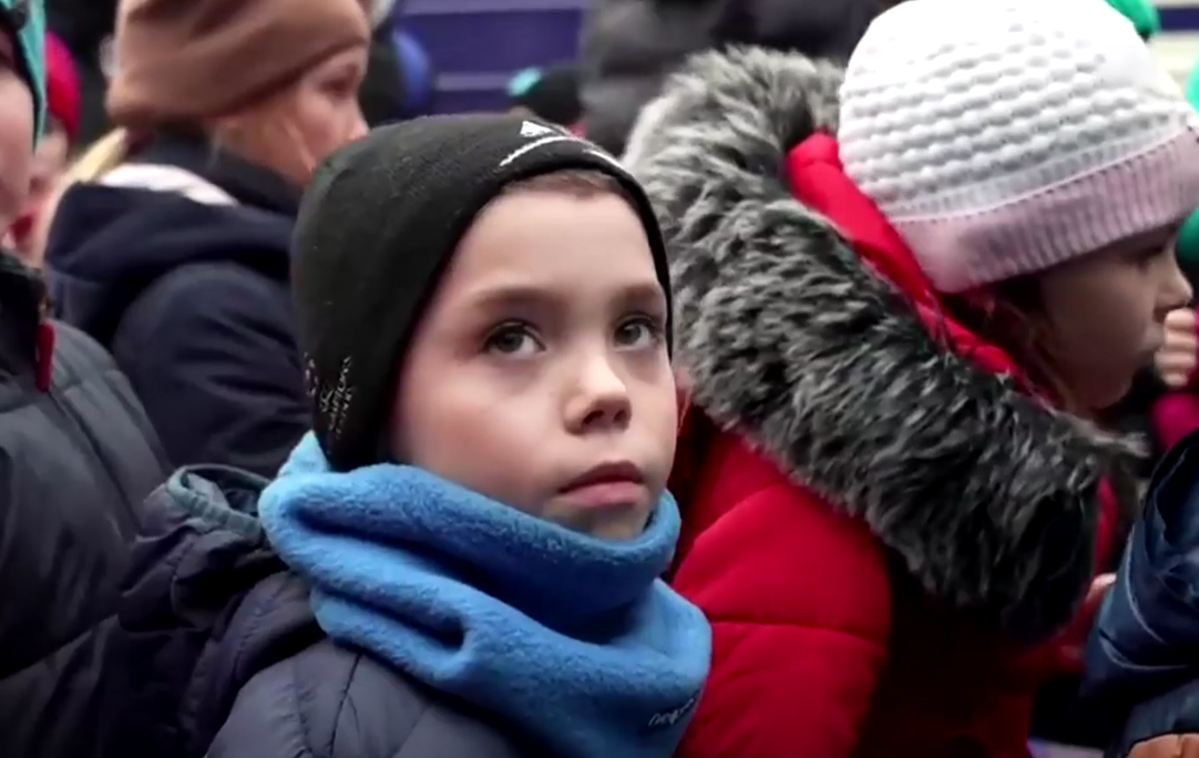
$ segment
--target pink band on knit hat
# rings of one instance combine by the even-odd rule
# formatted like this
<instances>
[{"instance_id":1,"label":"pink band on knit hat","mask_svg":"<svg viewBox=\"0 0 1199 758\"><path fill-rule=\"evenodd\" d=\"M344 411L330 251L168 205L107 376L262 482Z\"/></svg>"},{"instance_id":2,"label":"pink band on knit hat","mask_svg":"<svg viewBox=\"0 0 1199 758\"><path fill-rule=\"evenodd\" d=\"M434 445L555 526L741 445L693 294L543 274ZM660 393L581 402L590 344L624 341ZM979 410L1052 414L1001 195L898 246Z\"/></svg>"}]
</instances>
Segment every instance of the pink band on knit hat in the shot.
<instances>
[{"instance_id":1,"label":"pink band on knit hat","mask_svg":"<svg viewBox=\"0 0 1199 758\"><path fill-rule=\"evenodd\" d=\"M1125 239L1181 223L1199 204L1199 136L1189 127L1172 136L1122 160L1045 189L987 209L963 213L895 220L894 224L938 292L955 293L1048 268L1080 256L1097 251Z\"/></svg>"}]
</instances>

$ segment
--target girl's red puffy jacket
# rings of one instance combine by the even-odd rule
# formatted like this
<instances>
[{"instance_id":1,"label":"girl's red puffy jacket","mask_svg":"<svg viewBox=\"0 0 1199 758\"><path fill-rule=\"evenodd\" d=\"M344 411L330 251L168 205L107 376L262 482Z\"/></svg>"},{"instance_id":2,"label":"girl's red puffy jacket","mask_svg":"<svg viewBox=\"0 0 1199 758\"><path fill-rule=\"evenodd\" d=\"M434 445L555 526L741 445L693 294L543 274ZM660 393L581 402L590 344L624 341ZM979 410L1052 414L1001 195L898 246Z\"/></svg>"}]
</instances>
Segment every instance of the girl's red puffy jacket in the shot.
<instances>
[{"instance_id":1,"label":"girl's red puffy jacket","mask_svg":"<svg viewBox=\"0 0 1199 758\"><path fill-rule=\"evenodd\" d=\"M1109 550L1113 508L1102 484L1108 464L1124 447L1095 429L1020 391L1019 366L946 316L898 235L842 172L834 138L839 70L798 57L752 50L702 56L677 78L634 133L628 160L659 209L673 259L678 319L677 349L693 393L674 486L684 510L684 533L674 585L708 614L714 627L713 670L679 758L1025 757L1032 696L1043 679L1066 668L1061 637L1092 580L1097 551Z\"/></svg>"}]
</instances>

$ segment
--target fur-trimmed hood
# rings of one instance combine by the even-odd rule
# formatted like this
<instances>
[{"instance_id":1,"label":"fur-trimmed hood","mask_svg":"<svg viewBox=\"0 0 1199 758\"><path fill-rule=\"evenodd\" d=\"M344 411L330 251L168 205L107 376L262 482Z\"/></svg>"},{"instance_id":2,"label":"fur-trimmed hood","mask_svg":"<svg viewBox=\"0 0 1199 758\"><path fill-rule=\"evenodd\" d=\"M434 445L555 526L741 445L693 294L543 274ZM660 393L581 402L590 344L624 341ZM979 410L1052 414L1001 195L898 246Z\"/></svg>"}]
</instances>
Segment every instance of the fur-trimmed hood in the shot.
<instances>
[{"instance_id":1,"label":"fur-trimmed hood","mask_svg":"<svg viewBox=\"0 0 1199 758\"><path fill-rule=\"evenodd\" d=\"M817 130L836 131L840 69L797 56L752 48L699 55L667 85L664 94L647 108L632 135L626 161L655 203L670 250L677 311L677 356L694 383L694 402L719 425L739 431L810 489L865 521L927 593L979 620L1033 642L1056 630L1072 615L1091 577L1103 477L1115 458L1130 452L1131 446L1021 393L1012 378L987 372L933 337L907 299L859 259L835 227L790 196L784 176L786 151Z\"/></svg>"}]
</instances>

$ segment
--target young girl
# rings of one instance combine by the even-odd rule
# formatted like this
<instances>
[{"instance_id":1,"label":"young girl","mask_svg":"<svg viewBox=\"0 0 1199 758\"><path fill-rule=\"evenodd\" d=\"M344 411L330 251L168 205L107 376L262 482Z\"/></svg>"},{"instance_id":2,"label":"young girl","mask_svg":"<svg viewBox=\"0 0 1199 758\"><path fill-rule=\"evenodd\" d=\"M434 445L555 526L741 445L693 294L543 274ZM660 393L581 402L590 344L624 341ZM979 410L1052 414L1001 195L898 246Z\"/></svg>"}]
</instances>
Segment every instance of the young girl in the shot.
<instances>
[{"instance_id":1,"label":"young girl","mask_svg":"<svg viewBox=\"0 0 1199 758\"><path fill-rule=\"evenodd\" d=\"M714 627L713 673L679 755L684 758L809 756L1025 757L1032 697L1046 677L1078 667L1079 649L1060 637L1099 571L1115 562L1114 499L1103 482L1122 446L1085 420L1123 396L1134 373L1152 360L1167 312L1185 304L1191 293L1172 256L1171 238L1199 199L1199 147L1195 113L1155 63L1131 23L1100 0L919 0L899 4L876 19L844 70L795 56L748 48L699 58L671 84L634 133L631 165L659 211L673 262L680 364L695 392L673 486L685 516L675 587L705 610Z\"/></svg>"},{"instance_id":2,"label":"young girl","mask_svg":"<svg viewBox=\"0 0 1199 758\"><path fill-rule=\"evenodd\" d=\"M659 580L674 553L680 516L665 488L677 432L677 402L670 362L669 280L660 235L643 192L610 156L552 126L507 115L427 118L381 129L337 154L316 175L297 228L295 293L315 425L259 500L260 527L287 569L257 584L216 632L203 666L170 658L205 615L187 602L205 603L197 576L212 565L216 595L227 599L250 560L234 548L232 495L186 471L177 477L167 506L152 501L136 570L120 619L128 653L113 673L135 682L187 679L186 696L164 710L162 689L134 686L112 700L135 697L127 756L164 755L182 730L193 752L213 758L257 758L311 753L332 758L541 758L669 758L699 696L709 662L711 633L702 613ZM180 563L187 567L155 594L155 576ZM164 634L171 612L189 622ZM312 612L323 634L306 632Z\"/></svg>"}]
</instances>

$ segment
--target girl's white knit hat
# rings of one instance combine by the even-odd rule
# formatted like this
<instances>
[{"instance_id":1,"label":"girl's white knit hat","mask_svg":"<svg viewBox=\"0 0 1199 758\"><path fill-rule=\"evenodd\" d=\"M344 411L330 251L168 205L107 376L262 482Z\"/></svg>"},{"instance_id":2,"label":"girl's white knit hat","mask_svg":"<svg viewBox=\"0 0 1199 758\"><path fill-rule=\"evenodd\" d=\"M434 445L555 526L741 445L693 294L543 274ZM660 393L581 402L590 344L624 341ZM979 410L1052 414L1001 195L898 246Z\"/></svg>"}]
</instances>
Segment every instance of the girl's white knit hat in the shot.
<instances>
[{"instance_id":1,"label":"girl's white knit hat","mask_svg":"<svg viewBox=\"0 0 1199 758\"><path fill-rule=\"evenodd\" d=\"M1044 269L1136 235L1176 225L1199 205L1199 117L1167 74L1158 67L1130 22L1102 0L908 0L876 18L850 59L841 92L840 153L846 172L893 224L939 292L957 292Z\"/></svg>"}]
</instances>

